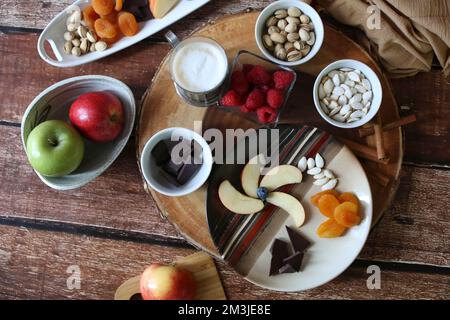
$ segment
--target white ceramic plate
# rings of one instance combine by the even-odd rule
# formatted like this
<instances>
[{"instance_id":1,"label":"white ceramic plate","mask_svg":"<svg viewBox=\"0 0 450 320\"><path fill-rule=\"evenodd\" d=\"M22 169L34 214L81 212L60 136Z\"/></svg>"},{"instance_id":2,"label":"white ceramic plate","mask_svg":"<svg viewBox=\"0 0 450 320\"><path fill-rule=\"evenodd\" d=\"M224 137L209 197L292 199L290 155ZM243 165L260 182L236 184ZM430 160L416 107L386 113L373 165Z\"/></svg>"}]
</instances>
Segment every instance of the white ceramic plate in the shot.
<instances>
[{"instance_id":1,"label":"white ceramic plate","mask_svg":"<svg viewBox=\"0 0 450 320\"><path fill-rule=\"evenodd\" d=\"M313 244L306 250L301 272L269 276L271 257L270 250L275 237L290 242L285 226L293 226L294 220L280 208L271 213L271 208L267 207L257 214L246 216L233 214L221 205L217 195L217 187L226 178L240 191L240 175L243 165L221 165L215 166L209 180L207 203L207 216L211 235L223 259L229 263L250 282L265 288L278 291L300 291L314 288L329 282L347 269L356 258L363 247L370 230L372 215L372 199L370 186L364 171L359 162L350 150L327 133L316 128L281 125L280 130L280 153L285 155L280 159L281 163L297 165L298 161L302 156L313 157L318 152L324 157L327 169L331 169L339 180L336 190L340 192L352 192L360 199L362 220L360 224L351 228L341 237L329 239L319 238L316 233L318 226L328 219L314 206L310 203L310 197L322 189L318 186L313 185L314 178L304 173L302 183L294 185L288 193L300 200L305 209L306 219L303 227L295 228ZM248 147L250 157L256 152L255 147Z\"/></svg>"},{"instance_id":2,"label":"white ceramic plate","mask_svg":"<svg viewBox=\"0 0 450 320\"><path fill-rule=\"evenodd\" d=\"M181 0L163 19L153 19L139 23L140 29L139 33L131 37L124 37L105 51L88 53L79 57L65 54L62 50L65 42L63 35L66 30L66 25L67 14L64 10L59 14L49 23L40 36L38 42L37 47L39 54L43 60L52 65L59 67L70 67L85 64L105 57L119 51L132 45L158 32L199 8L211 0ZM46 51L44 45L46 41L50 44L57 60L53 59ZM83 8L92 0L78 0L72 4Z\"/></svg>"},{"instance_id":3,"label":"white ceramic plate","mask_svg":"<svg viewBox=\"0 0 450 320\"><path fill-rule=\"evenodd\" d=\"M42 175L37 172L36 173L43 182L50 187L59 190L65 190L78 188L86 184L94 179L104 172L114 161L119 155L125 146L130 136L133 129L136 111L135 100L132 91L122 82L113 78L97 75L89 75L66 79L55 84L46 89L37 96L30 104L26 110L22 119L21 130L21 136L23 145L26 153L26 142L29 134L33 128L43 121L54 119L69 121L69 109L74 100L80 95L88 92L97 91L108 91L116 95L122 103L125 114L125 123L123 131L114 141L107 143L95 143L83 138L85 144L85 154L82 162L78 168L71 174L61 177L47 177Z\"/></svg>"}]
</instances>

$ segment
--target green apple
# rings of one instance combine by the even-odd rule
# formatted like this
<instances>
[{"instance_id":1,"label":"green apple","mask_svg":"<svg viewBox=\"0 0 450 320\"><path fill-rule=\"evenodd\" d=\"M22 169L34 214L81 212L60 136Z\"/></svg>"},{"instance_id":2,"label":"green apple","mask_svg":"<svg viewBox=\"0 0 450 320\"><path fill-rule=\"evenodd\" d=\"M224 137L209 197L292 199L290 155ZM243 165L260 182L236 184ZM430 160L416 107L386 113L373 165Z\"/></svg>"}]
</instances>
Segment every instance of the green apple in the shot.
<instances>
[{"instance_id":1,"label":"green apple","mask_svg":"<svg viewBox=\"0 0 450 320\"><path fill-rule=\"evenodd\" d=\"M26 142L28 159L32 167L41 174L46 176L57 177L69 174L79 167L84 155L84 142L80 135L74 128L64 121L58 120L49 120L40 124L31 131Z\"/></svg>"}]
</instances>

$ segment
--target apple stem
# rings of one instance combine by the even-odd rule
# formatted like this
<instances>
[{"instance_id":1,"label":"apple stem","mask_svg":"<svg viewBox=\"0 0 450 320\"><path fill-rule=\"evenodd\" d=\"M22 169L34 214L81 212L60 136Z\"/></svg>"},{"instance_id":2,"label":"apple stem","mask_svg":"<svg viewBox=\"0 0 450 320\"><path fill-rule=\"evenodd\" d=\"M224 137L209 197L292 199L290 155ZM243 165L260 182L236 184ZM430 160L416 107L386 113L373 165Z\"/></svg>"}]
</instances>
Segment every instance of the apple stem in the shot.
<instances>
[{"instance_id":1,"label":"apple stem","mask_svg":"<svg viewBox=\"0 0 450 320\"><path fill-rule=\"evenodd\" d=\"M58 144L57 140L56 140L52 138L48 138L49 145L50 144L53 146L57 146Z\"/></svg>"}]
</instances>

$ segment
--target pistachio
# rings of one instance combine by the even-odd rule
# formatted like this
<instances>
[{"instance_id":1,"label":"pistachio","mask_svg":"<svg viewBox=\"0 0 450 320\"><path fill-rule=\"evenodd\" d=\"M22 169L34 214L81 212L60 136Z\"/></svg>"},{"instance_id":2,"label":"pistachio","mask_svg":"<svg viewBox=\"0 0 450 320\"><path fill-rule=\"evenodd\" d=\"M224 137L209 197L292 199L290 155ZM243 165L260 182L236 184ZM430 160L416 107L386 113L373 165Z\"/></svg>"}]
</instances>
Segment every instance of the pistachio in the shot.
<instances>
[{"instance_id":1,"label":"pistachio","mask_svg":"<svg viewBox=\"0 0 450 320\"><path fill-rule=\"evenodd\" d=\"M296 41L294 43L294 47L298 50L300 50L304 49L305 44L303 44L305 43L300 41Z\"/></svg>"},{"instance_id":2,"label":"pistachio","mask_svg":"<svg viewBox=\"0 0 450 320\"><path fill-rule=\"evenodd\" d=\"M77 29L77 31L78 35L82 38L86 38L87 31L88 31L86 27L80 25Z\"/></svg>"},{"instance_id":3,"label":"pistachio","mask_svg":"<svg viewBox=\"0 0 450 320\"><path fill-rule=\"evenodd\" d=\"M286 51L287 52L291 52L289 51L295 50L294 44L291 42L286 42L284 45L284 47Z\"/></svg>"},{"instance_id":4,"label":"pistachio","mask_svg":"<svg viewBox=\"0 0 450 320\"><path fill-rule=\"evenodd\" d=\"M81 43L80 39L76 38L72 40L72 43L74 47L79 47Z\"/></svg>"},{"instance_id":5,"label":"pistachio","mask_svg":"<svg viewBox=\"0 0 450 320\"><path fill-rule=\"evenodd\" d=\"M300 22L303 24L307 24L311 21L310 20L309 16L308 16L304 14L302 14L299 18Z\"/></svg>"},{"instance_id":6,"label":"pistachio","mask_svg":"<svg viewBox=\"0 0 450 320\"><path fill-rule=\"evenodd\" d=\"M271 17L267 19L266 23L266 27L268 27L275 26L277 24L278 20L276 17L272 16Z\"/></svg>"},{"instance_id":7,"label":"pistachio","mask_svg":"<svg viewBox=\"0 0 450 320\"><path fill-rule=\"evenodd\" d=\"M270 35L270 39L274 42L282 44L286 42L286 37L280 33L274 33Z\"/></svg>"},{"instance_id":8,"label":"pistachio","mask_svg":"<svg viewBox=\"0 0 450 320\"><path fill-rule=\"evenodd\" d=\"M287 56L287 53L285 49L283 48L279 49L279 50L275 52L275 56L279 59L281 60L285 60Z\"/></svg>"},{"instance_id":9,"label":"pistachio","mask_svg":"<svg viewBox=\"0 0 450 320\"><path fill-rule=\"evenodd\" d=\"M301 10L299 8L295 7L290 7L287 11L288 15L292 17L300 17L302 14Z\"/></svg>"},{"instance_id":10,"label":"pistachio","mask_svg":"<svg viewBox=\"0 0 450 320\"><path fill-rule=\"evenodd\" d=\"M306 42L307 41L310 39L310 35L308 31L302 28L299 31L299 36L301 40Z\"/></svg>"},{"instance_id":11,"label":"pistachio","mask_svg":"<svg viewBox=\"0 0 450 320\"><path fill-rule=\"evenodd\" d=\"M284 30L289 33L292 33L297 31L298 29L297 24L293 23L288 23L288 25L286 26Z\"/></svg>"},{"instance_id":12,"label":"pistachio","mask_svg":"<svg viewBox=\"0 0 450 320\"><path fill-rule=\"evenodd\" d=\"M308 23L310 24L302 24L301 23L300 28L304 29L309 32L315 29L314 28L314 27L312 23Z\"/></svg>"},{"instance_id":13,"label":"pistachio","mask_svg":"<svg viewBox=\"0 0 450 320\"><path fill-rule=\"evenodd\" d=\"M290 52L287 55L287 60L290 62L298 60L302 58L302 53L300 51L294 50Z\"/></svg>"},{"instance_id":14,"label":"pistachio","mask_svg":"<svg viewBox=\"0 0 450 320\"><path fill-rule=\"evenodd\" d=\"M307 41L306 42L307 44L311 46L314 45L315 41L315 34L314 32L310 32L309 35L310 35L310 39Z\"/></svg>"},{"instance_id":15,"label":"pistachio","mask_svg":"<svg viewBox=\"0 0 450 320\"><path fill-rule=\"evenodd\" d=\"M73 32L77 30L77 25L72 23L67 25L67 29L69 32Z\"/></svg>"},{"instance_id":16,"label":"pistachio","mask_svg":"<svg viewBox=\"0 0 450 320\"><path fill-rule=\"evenodd\" d=\"M70 41L74 39L74 34L75 33L71 32L68 31L64 33L64 38L66 41Z\"/></svg>"},{"instance_id":17,"label":"pistachio","mask_svg":"<svg viewBox=\"0 0 450 320\"><path fill-rule=\"evenodd\" d=\"M288 24L286 20L282 19L280 20L279 20L277 24L278 28L282 29L280 30L285 30L285 29L287 25Z\"/></svg>"},{"instance_id":18,"label":"pistachio","mask_svg":"<svg viewBox=\"0 0 450 320\"><path fill-rule=\"evenodd\" d=\"M289 16L284 19L290 24L291 23L293 23L299 25L300 23L300 22L299 18Z\"/></svg>"},{"instance_id":19,"label":"pistachio","mask_svg":"<svg viewBox=\"0 0 450 320\"><path fill-rule=\"evenodd\" d=\"M288 14L287 10L283 9L279 9L281 10L278 10L274 12L274 16L278 19L282 19L287 17L288 15Z\"/></svg>"},{"instance_id":20,"label":"pistachio","mask_svg":"<svg viewBox=\"0 0 450 320\"><path fill-rule=\"evenodd\" d=\"M95 47L96 51L103 51L107 49L107 45L106 42L102 41L99 41L95 43Z\"/></svg>"},{"instance_id":21,"label":"pistachio","mask_svg":"<svg viewBox=\"0 0 450 320\"><path fill-rule=\"evenodd\" d=\"M283 47L284 49L284 45L279 43L275 45L274 52L281 50Z\"/></svg>"},{"instance_id":22,"label":"pistachio","mask_svg":"<svg viewBox=\"0 0 450 320\"><path fill-rule=\"evenodd\" d=\"M86 37L89 42L94 43L95 43L97 39L95 33L91 32L93 31L89 31L86 33Z\"/></svg>"},{"instance_id":23,"label":"pistachio","mask_svg":"<svg viewBox=\"0 0 450 320\"><path fill-rule=\"evenodd\" d=\"M71 54L71 53L73 46L71 41L67 41L66 43L65 41L64 49L64 53L67 54Z\"/></svg>"},{"instance_id":24,"label":"pistachio","mask_svg":"<svg viewBox=\"0 0 450 320\"><path fill-rule=\"evenodd\" d=\"M294 42L299 39L299 34L297 33L289 33L287 36L287 40L290 42Z\"/></svg>"},{"instance_id":25,"label":"pistachio","mask_svg":"<svg viewBox=\"0 0 450 320\"><path fill-rule=\"evenodd\" d=\"M279 33L285 37L287 37L287 33L288 34L285 30L281 30L283 31L279 31L281 32Z\"/></svg>"},{"instance_id":26,"label":"pistachio","mask_svg":"<svg viewBox=\"0 0 450 320\"><path fill-rule=\"evenodd\" d=\"M71 51L72 55L76 56L80 56L81 54L81 49L78 47L73 47Z\"/></svg>"},{"instance_id":27,"label":"pistachio","mask_svg":"<svg viewBox=\"0 0 450 320\"><path fill-rule=\"evenodd\" d=\"M302 54L302 56L306 56L310 51L311 47L309 45L305 45L305 47L301 50L300 51Z\"/></svg>"},{"instance_id":28,"label":"pistachio","mask_svg":"<svg viewBox=\"0 0 450 320\"><path fill-rule=\"evenodd\" d=\"M270 36L270 35L267 34L263 36L263 40L264 44L267 49L273 49L274 45L272 40Z\"/></svg>"},{"instance_id":29,"label":"pistachio","mask_svg":"<svg viewBox=\"0 0 450 320\"><path fill-rule=\"evenodd\" d=\"M272 26L268 28L268 34L271 35L271 34L277 32L275 33L279 33L281 30L276 26Z\"/></svg>"},{"instance_id":30,"label":"pistachio","mask_svg":"<svg viewBox=\"0 0 450 320\"><path fill-rule=\"evenodd\" d=\"M87 52L89 48L88 42L87 38L83 38L81 41L80 48L82 54L83 52L83 54Z\"/></svg>"},{"instance_id":31,"label":"pistachio","mask_svg":"<svg viewBox=\"0 0 450 320\"><path fill-rule=\"evenodd\" d=\"M90 52L92 52L96 51L95 43L91 43L90 46Z\"/></svg>"}]
</instances>

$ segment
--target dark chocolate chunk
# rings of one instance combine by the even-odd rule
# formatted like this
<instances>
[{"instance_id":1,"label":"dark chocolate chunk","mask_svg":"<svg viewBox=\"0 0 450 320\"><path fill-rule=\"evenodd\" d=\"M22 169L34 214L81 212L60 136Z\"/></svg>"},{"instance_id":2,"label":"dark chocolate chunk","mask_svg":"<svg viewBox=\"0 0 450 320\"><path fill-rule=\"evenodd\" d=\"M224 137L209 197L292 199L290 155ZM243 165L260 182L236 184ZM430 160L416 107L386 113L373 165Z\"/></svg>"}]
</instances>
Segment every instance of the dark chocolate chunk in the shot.
<instances>
[{"instance_id":1,"label":"dark chocolate chunk","mask_svg":"<svg viewBox=\"0 0 450 320\"><path fill-rule=\"evenodd\" d=\"M278 272L279 274L288 273L295 273L296 271L290 264L286 264L284 265L280 268L279 268Z\"/></svg>"},{"instance_id":2,"label":"dark chocolate chunk","mask_svg":"<svg viewBox=\"0 0 450 320\"><path fill-rule=\"evenodd\" d=\"M148 5L144 6L139 8L141 13L142 18L141 19L139 22L144 21L146 21L154 18L152 13L151 13L150 9Z\"/></svg>"},{"instance_id":3,"label":"dark chocolate chunk","mask_svg":"<svg viewBox=\"0 0 450 320\"><path fill-rule=\"evenodd\" d=\"M280 268L284 266L283 260L286 258L290 255L289 250L289 244L285 241L279 239L275 239L271 249L272 257L271 261L270 272L269 274L270 276L279 274Z\"/></svg>"},{"instance_id":4,"label":"dark chocolate chunk","mask_svg":"<svg viewBox=\"0 0 450 320\"><path fill-rule=\"evenodd\" d=\"M297 272L299 272L301 268L302 261L304 256L304 253L302 252L295 252L294 254L288 257L283 260L284 265L289 265Z\"/></svg>"},{"instance_id":5,"label":"dark chocolate chunk","mask_svg":"<svg viewBox=\"0 0 450 320\"><path fill-rule=\"evenodd\" d=\"M151 13L149 5L148 0L126 0L123 4L123 10L132 13L135 17L138 22L146 21L152 19L153 17L152 13Z\"/></svg>"},{"instance_id":6,"label":"dark chocolate chunk","mask_svg":"<svg viewBox=\"0 0 450 320\"><path fill-rule=\"evenodd\" d=\"M162 169L172 176L176 177L174 178L178 177L178 175L183 166L183 163L179 163L179 164L173 162L173 161L170 160L164 164Z\"/></svg>"},{"instance_id":7,"label":"dark chocolate chunk","mask_svg":"<svg viewBox=\"0 0 450 320\"><path fill-rule=\"evenodd\" d=\"M152 150L151 153L152 155L155 159L157 165L160 166L170 160L170 154L168 149L167 146L164 141L159 141Z\"/></svg>"},{"instance_id":8,"label":"dark chocolate chunk","mask_svg":"<svg viewBox=\"0 0 450 320\"><path fill-rule=\"evenodd\" d=\"M200 169L201 165L197 164L185 163L182 167L177 177L178 182L182 185L188 182L197 172Z\"/></svg>"},{"instance_id":9,"label":"dark chocolate chunk","mask_svg":"<svg viewBox=\"0 0 450 320\"><path fill-rule=\"evenodd\" d=\"M310 242L305 238L298 232L292 228L288 226L286 226L287 231L291 242L295 252L302 252L307 248L310 246Z\"/></svg>"},{"instance_id":10,"label":"dark chocolate chunk","mask_svg":"<svg viewBox=\"0 0 450 320\"><path fill-rule=\"evenodd\" d=\"M202 164L203 158L203 150L200 144L194 140L192 140L191 144L192 150L191 154L192 160L194 164Z\"/></svg>"}]
</instances>

